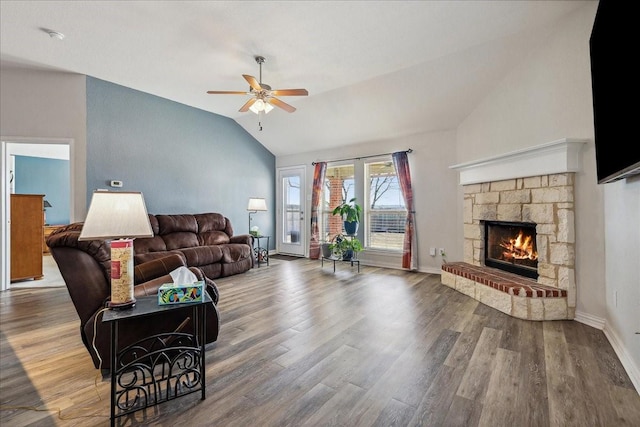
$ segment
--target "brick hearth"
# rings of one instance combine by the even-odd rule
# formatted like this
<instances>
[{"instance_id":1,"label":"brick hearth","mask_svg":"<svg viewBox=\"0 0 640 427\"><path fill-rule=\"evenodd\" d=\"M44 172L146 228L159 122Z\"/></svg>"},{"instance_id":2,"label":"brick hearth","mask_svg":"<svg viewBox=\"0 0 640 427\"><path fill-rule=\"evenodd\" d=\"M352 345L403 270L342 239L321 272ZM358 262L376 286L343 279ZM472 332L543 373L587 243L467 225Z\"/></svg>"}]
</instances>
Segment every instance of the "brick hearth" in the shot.
<instances>
[{"instance_id":1,"label":"brick hearth","mask_svg":"<svg viewBox=\"0 0 640 427\"><path fill-rule=\"evenodd\" d=\"M463 262L443 264L441 279L442 283L483 303L514 317L529 320L556 320L567 319L567 291L550 286L542 285L533 280L515 274L484 266L476 266Z\"/></svg>"}]
</instances>

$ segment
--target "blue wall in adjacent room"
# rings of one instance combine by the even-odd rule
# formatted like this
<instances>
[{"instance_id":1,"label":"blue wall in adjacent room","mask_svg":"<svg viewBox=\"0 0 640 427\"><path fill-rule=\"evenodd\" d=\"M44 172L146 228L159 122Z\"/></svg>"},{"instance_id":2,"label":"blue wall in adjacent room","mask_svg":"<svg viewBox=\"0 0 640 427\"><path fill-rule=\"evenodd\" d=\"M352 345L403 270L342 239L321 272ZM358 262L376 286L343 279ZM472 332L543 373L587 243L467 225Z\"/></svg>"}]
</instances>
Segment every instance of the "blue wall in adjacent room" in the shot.
<instances>
[{"instance_id":1,"label":"blue wall in adjacent room","mask_svg":"<svg viewBox=\"0 0 640 427\"><path fill-rule=\"evenodd\" d=\"M246 209L249 197L265 197L271 215L254 216L255 223L266 233L273 234L275 227L275 156L231 119L98 79L87 77L87 201L91 201L91 193L98 188L116 191L142 191L149 213L160 214L219 212L230 218L235 234L248 234L248 213ZM111 188L108 183L112 180L123 181L123 188Z\"/></svg>"},{"instance_id":2,"label":"blue wall in adjacent room","mask_svg":"<svg viewBox=\"0 0 640 427\"><path fill-rule=\"evenodd\" d=\"M15 193L22 194L43 194L52 207L46 209L46 222L53 225L68 224L70 216L70 164L68 160L23 156L15 156Z\"/></svg>"}]
</instances>

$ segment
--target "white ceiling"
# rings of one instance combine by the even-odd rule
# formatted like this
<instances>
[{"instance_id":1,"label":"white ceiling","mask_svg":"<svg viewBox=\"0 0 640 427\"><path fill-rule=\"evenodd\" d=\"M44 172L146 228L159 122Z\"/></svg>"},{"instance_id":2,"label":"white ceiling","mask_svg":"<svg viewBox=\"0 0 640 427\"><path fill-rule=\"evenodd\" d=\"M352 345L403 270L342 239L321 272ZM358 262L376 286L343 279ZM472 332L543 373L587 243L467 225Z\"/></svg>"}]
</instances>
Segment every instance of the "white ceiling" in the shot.
<instances>
[{"instance_id":1,"label":"white ceiling","mask_svg":"<svg viewBox=\"0 0 640 427\"><path fill-rule=\"evenodd\" d=\"M18 65L51 68L92 76L234 119L275 155L286 155L456 127L520 60L542 43L560 19L589 1L178 1L1 1L0 6L0 59L3 67ZM206 90L249 90L242 73L260 77L255 55L264 56L262 81L276 89L307 88L309 97L281 97L299 110L291 114L277 108L262 119L263 131L258 131L258 117L250 112L237 112L249 97L242 95L208 95ZM64 33L64 40L51 39L43 28Z\"/></svg>"}]
</instances>

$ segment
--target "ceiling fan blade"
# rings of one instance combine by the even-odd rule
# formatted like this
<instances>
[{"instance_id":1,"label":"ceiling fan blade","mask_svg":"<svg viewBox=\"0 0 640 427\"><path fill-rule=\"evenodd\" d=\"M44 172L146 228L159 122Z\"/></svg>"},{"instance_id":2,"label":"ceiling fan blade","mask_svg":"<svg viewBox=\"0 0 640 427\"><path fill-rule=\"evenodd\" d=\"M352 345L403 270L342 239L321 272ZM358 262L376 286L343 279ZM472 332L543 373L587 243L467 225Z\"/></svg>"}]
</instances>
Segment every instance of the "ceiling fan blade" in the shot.
<instances>
[{"instance_id":1,"label":"ceiling fan blade","mask_svg":"<svg viewBox=\"0 0 640 427\"><path fill-rule=\"evenodd\" d=\"M254 98L249 99L239 110L239 112L244 112L248 111L251 106L256 102L257 98L254 97Z\"/></svg>"},{"instance_id":2,"label":"ceiling fan blade","mask_svg":"<svg viewBox=\"0 0 640 427\"><path fill-rule=\"evenodd\" d=\"M248 82L252 89L257 90L255 91L260 91L263 89L255 78L255 77L249 75L243 74L243 76L247 82Z\"/></svg>"},{"instance_id":3,"label":"ceiling fan blade","mask_svg":"<svg viewBox=\"0 0 640 427\"><path fill-rule=\"evenodd\" d=\"M296 108L278 99L278 98L271 97L267 99L267 102L285 110L286 111L290 113L296 111Z\"/></svg>"},{"instance_id":4,"label":"ceiling fan blade","mask_svg":"<svg viewBox=\"0 0 640 427\"><path fill-rule=\"evenodd\" d=\"M277 89L279 90L275 90L271 91L271 94L275 96L307 96L309 92L305 89Z\"/></svg>"},{"instance_id":5,"label":"ceiling fan blade","mask_svg":"<svg viewBox=\"0 0 640 427\"><path fill-rule=\"evenodd\" d=\"M226 94L243 95L247 95L247 92L245 91L207 91L208 94Z\"/></svg>"}]
</instances>

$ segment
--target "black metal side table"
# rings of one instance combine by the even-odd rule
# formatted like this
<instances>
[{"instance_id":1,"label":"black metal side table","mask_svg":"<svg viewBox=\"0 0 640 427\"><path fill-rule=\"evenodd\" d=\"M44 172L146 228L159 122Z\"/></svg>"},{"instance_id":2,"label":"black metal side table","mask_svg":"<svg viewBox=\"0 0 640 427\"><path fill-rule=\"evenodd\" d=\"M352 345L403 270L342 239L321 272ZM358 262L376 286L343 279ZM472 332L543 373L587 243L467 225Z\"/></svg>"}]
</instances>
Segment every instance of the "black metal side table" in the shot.
<instances>
[{"instance_id":1,"label":"black metal side table","mask_svg":"<svg viewBox=\"0 0 640 427\"><path fill-rule=\"evenodd\" d=\"M269 263L269 246L270 236L261 235L259 236L253 236L254 249L254 253L257 265L259 268L261 263L266 263L268 267ZM261 246L260 241L262 239L266 239L266 248Z\"/></svg>"},{"instance_id":2,"label":"black metal side table","mask_svg":"<svg viewBox=\"0 0 640 427\"><path fill-rule=\"evenodd\" d=\"M117 418L200 390L202 401L206 398L205 366L206 304L212 301L208 293L203 292L203 302L163 305L158 305L157 296L139 297L134 308L121 310L109 310L104 313L102 321L111 323L111 407L110 420L113 427ZM118 336L119 322L123 320L155 315L160 315L164 312L186 307L192 307L193 334L178 332L163 333L145 338L122 349L118 349Z\"/></svg>"}]
</instances>

